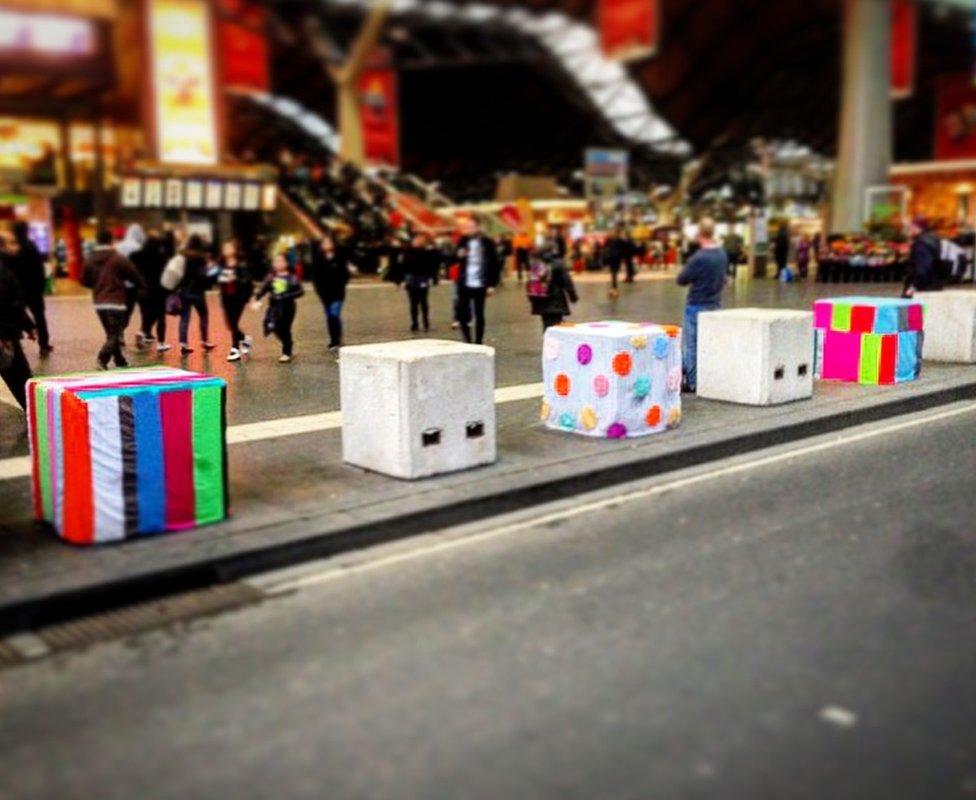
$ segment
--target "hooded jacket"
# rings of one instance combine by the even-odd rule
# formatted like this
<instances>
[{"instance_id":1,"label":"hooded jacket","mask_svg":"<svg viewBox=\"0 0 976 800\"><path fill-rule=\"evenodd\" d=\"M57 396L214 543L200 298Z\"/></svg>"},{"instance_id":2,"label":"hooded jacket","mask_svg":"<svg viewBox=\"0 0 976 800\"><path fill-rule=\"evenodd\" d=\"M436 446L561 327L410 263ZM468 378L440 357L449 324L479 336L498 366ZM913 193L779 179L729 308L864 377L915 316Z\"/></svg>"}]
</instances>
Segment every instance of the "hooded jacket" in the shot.
<instances>
[{"instance_id":1,"label":"hooded jacket","mask_svg":"<svg viewBox=\"0 0 976 800\"><path fill-rule=\"evenodd\" d=\"M93 289L93 300L96 310L126 310L126 282L134 286L143 294L146 290L146 283L130 260L119 253L111 246L98 246L92 252L86 264L85 275L85 284Z\"/></svg>"}]
</instances>

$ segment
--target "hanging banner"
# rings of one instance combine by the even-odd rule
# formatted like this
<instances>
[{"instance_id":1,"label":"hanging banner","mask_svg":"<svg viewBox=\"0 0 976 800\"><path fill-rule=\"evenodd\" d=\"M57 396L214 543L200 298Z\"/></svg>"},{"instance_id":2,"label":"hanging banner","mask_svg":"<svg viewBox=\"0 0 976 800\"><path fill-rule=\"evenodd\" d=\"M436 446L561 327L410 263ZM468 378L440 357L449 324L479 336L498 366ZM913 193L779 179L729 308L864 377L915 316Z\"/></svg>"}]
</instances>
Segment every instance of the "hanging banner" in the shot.
<instances>
[{"instance_id":1,"label":"hanging banner","mask_svg":"<svg viewBox=\"0 0 976 800\"><path fill-rule=\"evenodd\" d=\"M219 154L211 31L210 6L206 0L148 0L152 82L157 153L159 161L170 164L214 165L218 162Z\"/></svg>"},{"instance_id":2,"label":"hanging banner","mask_svg":"<svg viewBox=\"0 0 976 800\"><path fill-rule=\"evenodd\" d=\"M917 9L914 0L893 0L892 5L891 71L892 85L892 98L896 100L904 99L913 96L915 89L915 80L917 45Z\"/></svg>"},{"instance_id":3,"label":"hanging banner","mask_svg":"<svg viewBox=\"0 0 976 800\"><path fill-rule=\"evenodd\" d=\"M648 58L656 55L660 47L661 31L661 13L660 0L599 0L597 13L598 17L598 26L603 52L609 58L626 61Z\"/></svg>"},{"instance_id":4,"label":"hanging banner","mask_svg":"<svg viewBox=\"0 0 976 800\"><path fill-rule=\"evenodd\" d=\"M368 161L395 166L399 166L399 127L398 84L396 72L391 66L377 66L365 69L358 82L357 89L365 156ZM389 63L389 59L385 58L382 62Z\"/></svg>"},{"instance_id":5,"label":"hanging banner","mask_svg":"<svg viewBox=\"0 0 976 800\"><path fill-rule=\"evenodd\" d=\"M938 79L936 87L935 160L947 160L976 158L976 92L967 73L944 76Z\"/></svg>"},{"instance_id":6,"label":"hanging banner","mask_svg":"<svg viewBox=\"0 0 976 800\"><path fill-rule=\"evenodd\" d=\"M218 27L222 85L238 87L267 92L270 88L269 56L263 8L253 0L221 0L219 7L222 15Z\"/></svg>"}]
</instances>

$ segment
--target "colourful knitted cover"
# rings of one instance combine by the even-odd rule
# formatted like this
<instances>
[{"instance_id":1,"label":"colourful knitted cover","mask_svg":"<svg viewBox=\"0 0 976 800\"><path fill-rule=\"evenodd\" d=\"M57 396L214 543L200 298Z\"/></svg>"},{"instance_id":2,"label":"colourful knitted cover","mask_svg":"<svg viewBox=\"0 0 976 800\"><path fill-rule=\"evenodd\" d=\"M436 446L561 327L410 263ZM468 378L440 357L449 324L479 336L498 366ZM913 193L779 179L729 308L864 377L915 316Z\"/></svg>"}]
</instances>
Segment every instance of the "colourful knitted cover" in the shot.
<instances>
[{"instance_id":1,"label":"colourful knitted cover","mask_svg":"<svg viewBox=\"0 0 976 800\"><path fill-rule=\"evenodd\" d=\"M924 319L922 303L913 300L873 297L846 297L817 301L814 305L814 324L816 332L816 378L870 384L891 384L915 380L921 371Z\"/></svg>"},{"instance_id":2,"label":"colourful knitted cover","mask_svg":"<svg viewBox=\"0 0 976 800\"><path fill-rule=\"evenodd\" d=\"M222 379L165 367L38 378L28 383L28 414L33 480L35 518L50 523L63 539L79 545L107 543L148 534L185 530L224 519L227 515L226 402L226 383Z\"/></svg>"},{"instance_id":3,"label":"colourful knitted cover","mask_svg":"<svg viewBox=\"0 0 976 800\"><path fill-rule=\"evenodd\" d=\"M618 439L644 436L676 427L681 420L681 330L673 326L612 321L562 325L547 330L543 346L544 398L541 415L547 426L588 436Z\"/></svg>"}]
</instances>

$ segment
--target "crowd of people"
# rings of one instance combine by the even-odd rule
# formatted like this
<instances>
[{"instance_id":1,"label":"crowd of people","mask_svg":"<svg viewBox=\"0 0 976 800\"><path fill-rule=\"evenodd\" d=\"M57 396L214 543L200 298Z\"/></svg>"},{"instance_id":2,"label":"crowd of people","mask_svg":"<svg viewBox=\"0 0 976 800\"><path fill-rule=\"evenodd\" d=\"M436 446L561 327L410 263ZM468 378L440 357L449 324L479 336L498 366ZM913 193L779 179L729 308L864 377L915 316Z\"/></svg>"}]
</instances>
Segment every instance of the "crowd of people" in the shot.
<instances>
[{"instance_id":1,"label":"crowd of people","mask_svg":"<svg viewBox=\"0 0 976 800\"><path fill-rule=\"evenodd\" d=\"M178 342L182 357L195 351L189 334L195 318L202 350L215 351L207 293L217 290L228 342L226 360L237 363L249 357L255 341L241 326L246 308L263 312L262 332L281 341L280 363L294 360L293 326L306 279L310 282L322 307L329 351L337 352L343 345L343 313L348 283L358 268L355 250L329 233L301 251L275 252L269 265L265 249L245 248L233 238L220 246L177 230L162 232L131 225L120 238L102 229L86 259L83 282L91 290L94 309L106 336L95 360L99 369L128 366L126 335L138 308L139 318L133 343L136 351L170 351L168 316L178 318ZM504 277L506 259L513 259L516 280L523 285L530 313L540 318L543 330L562 322L578 299L573 273L578 270L571 243L558 226L533 240L509 242L487 236L476 218L469 218L456 238L438 242L424 232L404 229L385 242L382 277L404 290L410 332L431 330L430 288L445 279L453 284L453 321L465 342L480 344L485 341L489 301ZM52 352L44 304L45 261L20 223L0 239L0 373L20 405L25 405L24 386L32 373L21 343L25 337L38 342L42 359ZM698 314L719 308L735 255L717 241L715 221L704 217L676 280L689 289L684 317L684 389L696 389L696 350ZM616 229L601 243L600 258L611 279L611 297L616 295L620 274L633 281L639 254L624 229ZM936 288L931 278L938 258L938 240L922 225L914 231L911 272L905 294Z\"/></svg>"}]
</instances>

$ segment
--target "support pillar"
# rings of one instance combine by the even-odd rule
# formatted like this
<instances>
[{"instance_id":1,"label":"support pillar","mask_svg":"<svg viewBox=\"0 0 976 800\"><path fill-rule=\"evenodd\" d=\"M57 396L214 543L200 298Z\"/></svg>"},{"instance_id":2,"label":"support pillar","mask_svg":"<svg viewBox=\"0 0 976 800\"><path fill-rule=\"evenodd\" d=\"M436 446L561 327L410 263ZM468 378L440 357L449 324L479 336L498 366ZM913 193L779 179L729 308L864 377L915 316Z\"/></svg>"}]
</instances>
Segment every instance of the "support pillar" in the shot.
<instances>
[{"instance_id":1,"label":"support pillar","mask_svg":"<svg viewBox=\"0 0 976 800\"><path fill-rule=\"evenodd\" d=\"M93 199L94 213L98 230L104 229L106 223L105 194L104 132L104 125L102 115L99 108L93 123L94 127L93 145L94 152Z\"/></svg>"},{"instance_id":2,"label":"support pillar","mask_svg":"<svg viewBox=\"0 0 976 800\"><path fill-rule=\"evenodd\" d=\"M863 226L865 191L869 186L887 184L892 157L892 121L890 48L891 44L891 0L843 0L843 62L841 114L831 217L831 231L837 233L860 231Z\"/></svg>"}]
</instances>

